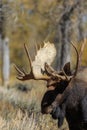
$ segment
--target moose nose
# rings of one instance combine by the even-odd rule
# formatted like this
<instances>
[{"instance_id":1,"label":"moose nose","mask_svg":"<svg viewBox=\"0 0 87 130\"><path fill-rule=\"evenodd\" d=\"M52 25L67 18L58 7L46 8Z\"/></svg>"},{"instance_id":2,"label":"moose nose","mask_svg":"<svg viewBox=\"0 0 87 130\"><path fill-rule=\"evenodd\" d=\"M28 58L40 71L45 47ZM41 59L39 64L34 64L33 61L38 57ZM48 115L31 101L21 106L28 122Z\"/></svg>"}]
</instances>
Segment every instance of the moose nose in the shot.
<instances>
[{"instance_id":1,"label":"moose nose","mask_svg":"<svg viewBox=\"0 0 87 130\"><path fill-rule=\"evenodd\" d=\"M42 115L43 114L46 114L44 110L41 110Z\"/></svg>"},{"instance_id":2,"label":"moose nose","mask_svg":"<svg viewBox=\"0 0 87 130\"><path fill-rule=\"evenodd\" d=\"M52 109L53 110L51 106L47 106L49 107L45 107L41 109L41 113L44 114L48 114L52 113Z\"/></svg>"}]
</instances>

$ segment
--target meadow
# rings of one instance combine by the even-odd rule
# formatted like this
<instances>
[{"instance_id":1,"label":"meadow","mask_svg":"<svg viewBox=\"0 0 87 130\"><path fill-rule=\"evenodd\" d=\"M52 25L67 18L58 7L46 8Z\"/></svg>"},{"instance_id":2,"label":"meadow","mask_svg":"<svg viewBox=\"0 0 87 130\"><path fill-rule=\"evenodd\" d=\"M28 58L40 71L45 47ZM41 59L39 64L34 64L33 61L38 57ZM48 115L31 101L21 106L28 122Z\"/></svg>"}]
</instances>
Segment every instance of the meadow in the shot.
<instances>
[{"instance_id":1,"label":"meadow","mask_svg":"<svg viewBox=\"0 0 87 130\"><path fill-rule=\"evenodd\" d=\"M79 52L81 44L86 40L82 40L87 38L87 28L86 30L87 24L87 1L83 1L79 0L75 1L70 0L66 1L62 0L43 0L45 1L37 0L0 0L0 130L57 130L68 130L68 126L65 119L63 126L59 129L57 125L57 121L52 119L51 115L41 115L41 101L44 94L46 90L46 83L41 81L35 81L21 82L16 79L16 72L13 66L14 63L20 67L27 68L25 69L28 73L30 71L30 67L23 47L24 43L28 44L29 52L33 61L37 52L36 52L45 41L48 42L48 41L52 42L56 46L57 54L53 63L53 66L57 69L61 67L62 59L65 59L67 62L67 58L69 55L71 66L71 68L75 69L76 61L76 54L73 48L69 43L71 41L75 41L75 45L78 49ZM86 43L82 57L82 66L87 66L87 43ZM2 85L5 81L6 71L2 72L5 68L9 74L7 84L8 86ZM78 77L83 78L87 81L87 76L83 73ZM7 52L4 46L4 43L8 50ZM6 38L8 39L6 42ZM8 54L8 59L7 57ZM8 67L7 65L8 62Z\"/></svg>"},{"instance_id":2,"label":"meadow","mask_svg":"<svg viewBox=\"0 0 87 130\"><path fill-rule=\"evenodd\" d=\"M1 86L0 89L0 130L53 130L51 129L57 130L68 130L68 127L66 122L65 120L63 126L59 129L58 129L57 125L57 121L52 119L53 118L49 115L43 115L41 114L40 105L41 100L43 95L46 90L47 89L43 86L47 85L45 83L40 81L40 82L31 81L30 83L26 82L25 83L17 82L6 88Z\"/></svg>"}]
</instances>

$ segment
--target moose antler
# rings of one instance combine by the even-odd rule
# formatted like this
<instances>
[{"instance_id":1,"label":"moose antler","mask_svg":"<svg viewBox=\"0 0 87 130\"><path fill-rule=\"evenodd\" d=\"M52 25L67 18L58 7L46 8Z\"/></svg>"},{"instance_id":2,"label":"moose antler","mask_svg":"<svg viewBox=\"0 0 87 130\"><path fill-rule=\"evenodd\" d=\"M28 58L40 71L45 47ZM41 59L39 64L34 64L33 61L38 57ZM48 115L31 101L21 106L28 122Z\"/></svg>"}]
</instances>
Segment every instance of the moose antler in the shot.
<instances>
[{"instance_id":1,"label":"moose antler","mask_svg":"<svg viewBox=\"0 0 87 130\"><path fill-rule=\"evenodd\" d=\"M28 51L28 49L26 45L24 43L24 48L27 55L30 66L31 71L29 72L31 73L26 73L25 70L21 69L16 65L15 66L16 71L18 72L17 77L17 79L24 81L24 80L28 80L32 79L37 80L44 80L48 81L52 79L54 83L55 82L59 82L61 80L66 80L66 76L64 75L58 74L58 72L53 69L50 65L52 61L53 57L54 59L55 54L55 50L52 48L55 46L51 45L49 42L45 44L43 49L42 47L41 49L41 46L39 51L38 51L36 56L35 57L35 61L32 62L32 60ZM48 51L48 56L50 55L51 54L50 58L48 57L48 59L45 60L44 58L44 57L47 58L46 54L47 51ZM37 76L39 72L40 74L42 69L43 70L44 68L44 73L46 74L41 74L38 76ZM39 71L35 73L35 70L38 70L38 66L39 67ZM49 64L48 66L47 60L49 63ZM45 56L42 54L45 53ZM48 46L48 50L47 50L46 50L47 48ZM51 49L53 49L52 52L51 51ZM39 62L43 62L43 63L39 63ZM41 59L38 58L42 57L41 58ZM50 51L49 49L50 47ZM43 60L42 58L43 56ZM45 61L47 62L45 62L43 61Z\"/></svg>"},{"instance_id":2,"label":"moose antler","mask_svg":"<svg viewBox=\"0 0 87 130\"><path fill-rule=\"evenodd\" d=\"M71 40L71 44L74 48L76 52L77 57L76 66L75 72L74 72L73 76L74 78L77 74L79 66L79 54L77 49L74 45L72 41Z\"/></svg>"},{"instance_id":3,"label":"moose antler","mask_svg":"<svg viewBox=\"0 0 87 130\"><path fill-rule=\"evenodd\" d=\"M63 80L70 80L68 79L72 77L71 76L67 76L63 70L59 72L55 71L51 66L46 63L45 64L45 72L49 75L56 79L60 79L59 78ZM61 75L62 74L64 75Z\"/></svg>"},{"instance_id":4,"label":"moose antler","mask_svg":"<svg viewBox=\"0 0 87 130\"><path fill-rule=\"evenodd\" d=\"M76 64L76 68L74 74L72 75L67 75L65 71L64 72L64 68L63 67L62 71L59 72L59 73L52 68L51 66L46 63L45 64L45 71L47 74L57 78L57 77L63 79L63 80L67 79L65 80L70 81L70 79L71 79L75 76L76 76L78 70L79 62L79 54L76 47L74 45L72 41L71 44L74 48L76 52L77 58ZM68 63L70 62L66 63L68 65L71 63ZM61 74L62 74L62 75L61 76Z\"/></svg>"},{"instance_id":5,"label":"moose antler","mask_svg":"<svg viewBox=\"0 0 87 130\"><path fill-rule=\"evenodd\" d=\"M67 75L63 69L61 72L59 72L55 71L47 62L48 60L49 58L45 60L44 59L43 53L42 52L48 48L46 48L48 44L49 45L50 45L49 42L44 45L44 49L42 48L40 48L39 52L38 50L36 57L35 55L35 60L37 60L32 62L32 60L28 51L28 49L26 45L24 43L24 46L28 59L30 65L30 69L31 69L30 73L26 73L25 70L21 69L16 65L15 64L15 68L18 73L17 79L24 81L24 80L28 80L32 79L37 80L44 80L48 81L48 86L54 83L60 82L60 80L65 80L70 81L73 76L71 75ZM77 60L76 69L74 75L75 76L77 72L78 68L78 61L79 57L78 52L76 48L73 44L72 42L72 46L75 48L77 55ZM44 73L46 74L41 74L38 76L37 77L38 73L41 73L41 69L42 71L44 67ZM39 67L39 71L35 73L35 70L38 70L38 66ZM52 60L52 59L54 56L54 54L52 54L51 59ZM41 63L38 62L43 62L42 67L41 68ZM40 60L39 57L39 56L42 56ZM51 64L52 61L51 60L50 63ZM46 61L45 64L44 61L45 61ZM55 52L54 49L53 51ZM43 56L43 60L42 58Z\"/></svg>"},{"instance_id":6,"label":"moose antler","mask_svg":"<svg viewBox=\"0 0 87 130\"><path fill-rule=\"evenodd\" d=\"M28 59L30 65L30 69L31 69L30 73L26 73L23 69L21 69L16 65L14 65L14 66L18 73L17 79L24 81L24 80L28 80L32 79L37 80L46 80L50 79L50 76L44 75L41 76L37 78L34 74L33 70L32 61L29 53L27 47L25 43L24 46Z\"/></svg>"}]
</instances>

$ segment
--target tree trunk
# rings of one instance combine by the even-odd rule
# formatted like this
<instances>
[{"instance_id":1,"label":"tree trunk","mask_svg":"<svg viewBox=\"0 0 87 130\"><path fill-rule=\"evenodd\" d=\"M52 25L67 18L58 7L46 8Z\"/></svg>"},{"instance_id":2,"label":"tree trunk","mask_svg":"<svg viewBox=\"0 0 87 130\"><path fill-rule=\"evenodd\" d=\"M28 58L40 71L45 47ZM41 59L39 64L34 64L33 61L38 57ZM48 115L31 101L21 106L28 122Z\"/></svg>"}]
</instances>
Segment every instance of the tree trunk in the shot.
<instances>
[{"instance_id":1,"label":"tree trunk","mask_svg":"<svg viewBox=\"0 0 87 130\"><path fill-rule=\"evenodd\" d=\"M61 34L61 38L60 43L61 43L60 54L60 59L58 59L58 63L59 65L57 69L60 68L60 69L63 68L64 64L70 61L70 37L69 33L71 32L69 32L70 20L71 16L74 10L77 6L79 2L79 1L76 2L72 5L68 5L70 4L66 1L64 1L63 6L64 10L63 8L63 13L61 14L63 14L60 19L59 24L59 26Z\"/></svg>"},{"instance_id":2,"label":"tree trunk","mask_svg":"<svg viewBox=\"0 0 87 130\"><path fill-rule=\"evenodd\" d=\"M57 70L60 70L61 66L61 33L60 26L55 27L57 28L56 33L54 40L54 41L57 51L56 59L54 68Z\"/></svg>"},{"instance_id":3,"label":"tree trunk","mask_svg":"<svg viewBox=\"0 0 87 130\"><path fill-rule=\"evenodd\" d=\"M0 36L0 73L1 71L1 49L2 41L1 34ZM1 72L0 74L0 84L1 82Z\"/></svg>"},{"instance_id":4,"label":"tree trunk","mask_svg":"<svg viewBox=\"0 0 87 130\"><path fill-rule=\"evenodd\" d=\"M9 82L10 68L10 64L9 51L9 42L8 38L4 38L6 39L3 39L2 45L3 43L2 48L2 84L6 86L7 86Z\"/></svg>"},{"instance_id":5,"label":"tree trunk","mask_svg":"<svg viewBox=\"0 0 87 130\"><path fill-rule=\"evenodd\" d=\"M9 46L8 42L9 42L8 38L6 38L5 33L5 27L4 22L5 24L5 18L3 8L3 4L2 0L0 0L0 42L1 54L1 58L0 56L1 60L1 74L2 78L1 76L2 80L2 85L3 85L7 86L9 81L9 75L10 71L9 70L10 66L9 53Z\"/></svg>"},{"instance_id":6,"label":"tree trunk","mask_svg":"<svg viewBox=\"0 0 87 130\"><path fill-rule=\"evenodd\" d=\"M62 44L61 47L61 68L63 68L64 64L70 61L70 42L68 28L66 27L69 27L69 21L64 21L63 25L61 27L61 32L62 36L61 43Z\"/></svg>"},{"instance_id":7,"label":"tree trunk","mask_svg":"<svg viewBox=\"0 0 87 130\"><path fill-rule=\"evenodd\" d=\"M2 41L1 34L0 36L0 59L1 57L1 49Z\"/></svg>"},{"instance_id":8,"label":"tree trunk","mask_svg":"<svg viewBox=\"0 0 87 130\"><path fill-rule=\"evenodd\" d=\"M82 7L83 4L84 3L80 2L79 7L77 10L78 14L77 18L78 16L78 39L76 40L80 41L84 40L84 35L83 22L83 5Z\"/></svg>"}]
</instances>

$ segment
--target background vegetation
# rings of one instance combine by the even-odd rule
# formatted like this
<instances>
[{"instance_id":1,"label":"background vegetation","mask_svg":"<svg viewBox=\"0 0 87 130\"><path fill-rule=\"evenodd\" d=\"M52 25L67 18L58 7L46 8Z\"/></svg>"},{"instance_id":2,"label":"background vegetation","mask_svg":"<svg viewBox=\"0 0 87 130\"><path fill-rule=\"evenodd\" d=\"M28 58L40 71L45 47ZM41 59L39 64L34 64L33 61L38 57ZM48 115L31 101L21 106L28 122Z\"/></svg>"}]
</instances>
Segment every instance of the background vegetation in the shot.
<instances>
[{"instance_id":1,"label":"background vegetation","mask_svg":"<svg viewBox=\"0 0 87 130\"><path fill-rule=\"evenodd\" d=\"M70 60L73 69L75 67L75 63L76 59L73 49L71 49L70 41L74 41L75 46L80 50L80 45L84 42L84 38L86 43L82 59L82 65L85 66L87 65L87 43L86 39L87 35L87 1L83 0L66 0L68 1L60 0L31 0L0 0L0 129L3 130L44 130L44 129L48 130L57 129L57 121L52 120L49 115L43 116L40 112L40 103L43 95L46 90L46 83L41 81L36 82L36 81L21 82L16 79L16 72L14 68L14 63L18 64L20 67L24 66L29 73L29 67L23 46L24 43L28 44L30 54L34 60L34 54L35 48L34 50L35 43L37 46L45 41L49 41L54 43L56 47L57 51L57 55L53 64L54 68L58 70L63 67L64 63ZM68 127L65 120L63 127L59 129L66 130L68 129ZM7 60L3 57L8 55ZM6 45L7 49L3 46Z\"/></svg>"}]
</instances>

